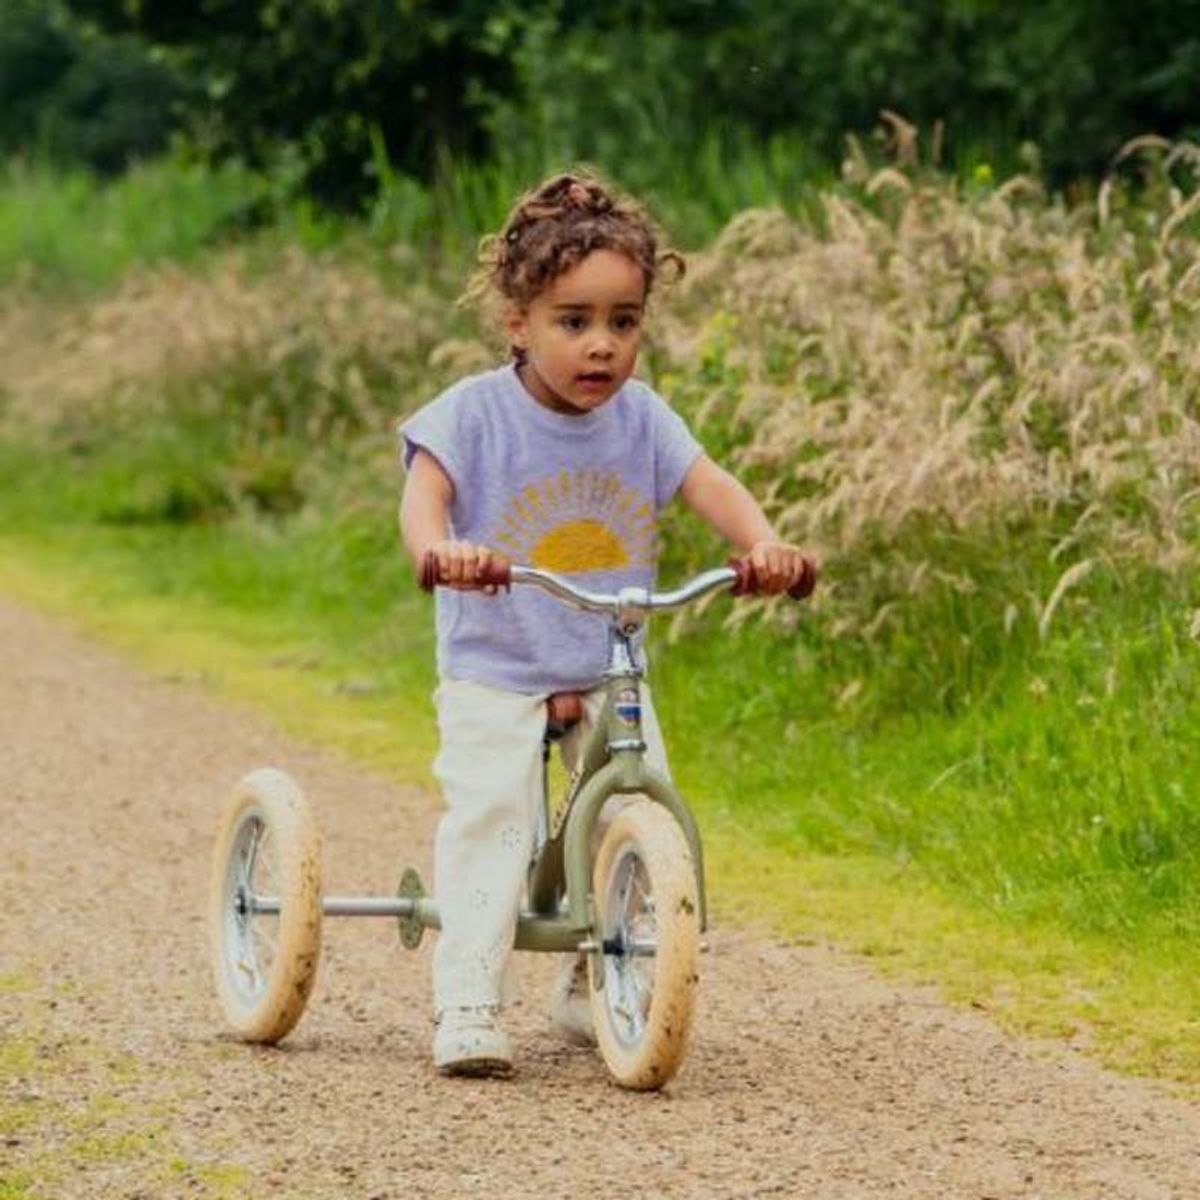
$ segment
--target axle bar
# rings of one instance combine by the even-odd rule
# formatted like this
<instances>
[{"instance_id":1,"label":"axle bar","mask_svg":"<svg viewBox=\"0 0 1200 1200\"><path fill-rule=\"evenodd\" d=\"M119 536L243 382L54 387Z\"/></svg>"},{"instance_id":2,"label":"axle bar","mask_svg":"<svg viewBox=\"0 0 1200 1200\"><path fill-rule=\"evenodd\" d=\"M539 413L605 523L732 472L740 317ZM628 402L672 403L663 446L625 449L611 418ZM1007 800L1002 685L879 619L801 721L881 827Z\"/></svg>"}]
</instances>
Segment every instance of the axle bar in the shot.
<instances>
[{"instance_id":1,"label":"axle bar","mask_svg":"<svg viewBox=\"0 0 1200 1200\"><path fill-rule=\"evenodd\" d=\"M608 954L628 954L636 956L653 956L657 945L651 941L631 942L620 948L607 942L600 946L582 931L573 928L569 920L523 912L519 917L514 943L516 950L594 952L599 949ZM441 929L441 923L435 900L427 897L330 897L322 897L322 912L328 916L369 916L397 918L417 917L423 926ZM279 915L282 907L279 897L244 895L240 910L256 914Z\"/></svg>"},{"instance_id":2,"label":"axle bar","mask_svg":"<svg viewBox=\"0 0 1200 1200\"><path fill-rule=\"evenodd\" d=\"M325 916L348 916L411 917L415 913L420 916L424 924L440 927L434 902L423 898L389 897L331 897L322 897L322 910ZM276 897L250 896L248 906L251 912L277 916L281 911L281 901Z\"/></svg>"}]
</instances>

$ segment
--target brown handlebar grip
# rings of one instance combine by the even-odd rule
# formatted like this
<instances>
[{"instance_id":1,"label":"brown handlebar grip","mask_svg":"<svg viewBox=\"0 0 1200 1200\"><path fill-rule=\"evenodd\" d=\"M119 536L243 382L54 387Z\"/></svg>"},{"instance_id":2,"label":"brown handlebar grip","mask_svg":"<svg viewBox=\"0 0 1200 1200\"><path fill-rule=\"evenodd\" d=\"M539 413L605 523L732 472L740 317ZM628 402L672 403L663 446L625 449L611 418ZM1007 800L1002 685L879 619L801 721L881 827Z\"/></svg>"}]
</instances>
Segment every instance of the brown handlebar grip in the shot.
<instances>
[{"instance_id":1,"label":"brown handlebar grip","mask_svg":"<svg viewBox=\"0 0 1200 1200\"><path fill-rule=\"evenodd\" d=\"M511 584L510 564L506 561L498 561L494 559L478 575L473 590L491 586L510 590ZM426 591L433 591L435 587L444 582L440 577L438 558L434 551L428 550L423 557L420 568L419 577L420 587Z\"/></svg>"},{"instance_id":2,"label":"brown handlebar grip","mask_svg":"<svg viewBox=\"0 0 1200 1200\"><path fill-rule=\"evenodd\" d=\"M483 571L479 572L477 581L480 588L489 586L511 590L511 564L506 560L500 560L492 559Z\"/></svg>"},{"instance_id":3,"label":"brown handlebar grip","mask_svg":"<svg viewBox=\"0 0 1200 1200\"><path fill-rule=\"evenodd\" d=\"M732 594L736 596L762 594L762 590L756 585L752 568L747 558L731 557L727 565L738 574L731 588ZM817 569L813 561L805 557L803 571L799 580L788 589L786 594L791 598L798 601L806 598L813 592L817 578Z\"/></svg>"},{"instance_id":4,"label":"brown handlebar grip","mask_svg":"<svg viewBox=\"0 0 1200 1200\"><path fill-rule=\"evenodd\" d=\"M802 560L804 564L800 579L788 589L787 595L797 601L805 599L814 591L818 577L818 570L814 561L806 557Z\"/></svg>"},{"instance_id":5,"label":"brown handlebar grip","mask_svg":"<svg viewBox=\"0 0 1200 1200\"><path fill-rule=\"evenodd\" d=\"M437 556L432 550L427 550L423 556L420 566L419 577L419 585L423 591L432 592L438 583L439 567Z\"/></svg>"},{"instance_id":6,"label":"brown handlebar grip","mask_svg":"<svg viewBox=\"0 0 1200 1200\"><path fill-rule=\"evenodd\" d=\"M737 577L730 588L731 593L735 596L753 594L753 575L748 562L735 556L728 559L727 566L736 572Z\"/></svg>"}]
</instances>

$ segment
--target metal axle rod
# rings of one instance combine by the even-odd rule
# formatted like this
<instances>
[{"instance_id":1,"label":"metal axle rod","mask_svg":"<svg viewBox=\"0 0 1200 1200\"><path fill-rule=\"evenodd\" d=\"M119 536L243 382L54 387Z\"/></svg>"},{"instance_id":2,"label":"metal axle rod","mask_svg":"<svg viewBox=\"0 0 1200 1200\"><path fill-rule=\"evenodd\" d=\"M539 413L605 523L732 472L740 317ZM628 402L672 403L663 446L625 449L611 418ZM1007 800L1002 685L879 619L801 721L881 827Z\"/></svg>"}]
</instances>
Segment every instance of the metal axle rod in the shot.
<instances>
[{"instance_id":1,"label":"metal axle rod","mask_svg":"<svg viewBox=\"0 0 1200 1200\"><path fill-rule=\"evenodd\" d=\"M391 897L331 897L322 897L322 911L325 916L372 916L398 918L413 916L415 912L421 916L423 923L440 927L434 902L421 898ZM280 915L281 903L277 897L261 896L251 896L247 906L251 912L269 915Z\"/></svg>"},{"instance_id":2,"label":"metal axle rod","mask_svg":"<svg viewBox=\"0 0 1200 1200\"><path fill-rule=\"evenodd\" d=\"M561 919L524 912L519 918L514 945L518 949L552 951L576 951L590 953L599 950L607 954L639 956L654 956L657 948L654 941L640 940L619 946L609 940L600 945ZM400 918L417 917L423 926L441 929L440 917L435 900L425 897L330 897L322 897L322 911L325 916L366 916ZM251 895L245 897L245 910L255 914L280 915L282 905L278 897Z\"/></svg>"}]
</instances>

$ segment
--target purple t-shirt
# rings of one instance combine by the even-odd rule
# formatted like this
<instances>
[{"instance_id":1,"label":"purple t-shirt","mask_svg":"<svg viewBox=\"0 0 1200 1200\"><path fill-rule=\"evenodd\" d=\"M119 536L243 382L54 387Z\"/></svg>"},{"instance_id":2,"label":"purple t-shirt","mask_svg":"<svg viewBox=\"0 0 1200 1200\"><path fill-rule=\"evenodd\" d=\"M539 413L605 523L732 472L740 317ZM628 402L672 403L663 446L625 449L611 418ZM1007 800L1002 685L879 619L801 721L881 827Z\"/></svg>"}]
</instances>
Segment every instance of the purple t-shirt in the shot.
<instances>
[{"instance_id":1,"label":"purple t-shirt","mask_svg":"<svg viewBox=\"0 0 1200 1200\"><path fill-rule=\"evenodd\" d=\"M536 402L511 364L458 382L399 426L405 467L419 447L436 458L455 486L450 513L452 536L496 548L517 564L536 566L567 576L592 591L614 591L623 586L653 587L656 561L656 519L702 450L682 419L648 386L631 378L604 406L582 415L559 414ZM440 675L530 694L595 687L608 664L607 618L577 611L536 588L518 586L494 596L439 588L437 595L438 664Z\"/></svg>"}]
</instances>

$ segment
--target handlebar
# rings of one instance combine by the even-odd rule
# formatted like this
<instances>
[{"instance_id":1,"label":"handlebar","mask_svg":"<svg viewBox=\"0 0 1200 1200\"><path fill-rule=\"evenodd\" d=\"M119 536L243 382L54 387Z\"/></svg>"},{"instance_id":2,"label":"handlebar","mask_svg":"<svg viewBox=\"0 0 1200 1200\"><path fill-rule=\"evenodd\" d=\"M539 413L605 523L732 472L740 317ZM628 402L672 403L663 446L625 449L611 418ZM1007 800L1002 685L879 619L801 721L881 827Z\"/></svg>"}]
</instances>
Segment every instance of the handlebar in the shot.
<instances>
[{"instance_id":1,"label":"handlebar","mask_svg":"<svg viewBox=\"0 0 1200 1200\"><path fill-rule=\"evenodd\" d=\"M477 577L477 586L509 589L513 583L535 585L579 609L606 614L614 613L630 601L629 589L620 594L598 593L581 588L553 572L494 560ZM636 601L640 607L652 610L677 608L728 585L732 595L761 595L748 559L732 557L726 567L706 571L675 590L667 592L648 592L643 589L631 589L639 593ZM430 591L447 581L441 579L437 555L428 550L422 562L419 579L422 590ZM801 600L809 596L815 587L817 572L815 565L806 558L804 575L785 593L792 599Z\"/></svg>"}]
</instances>

